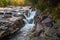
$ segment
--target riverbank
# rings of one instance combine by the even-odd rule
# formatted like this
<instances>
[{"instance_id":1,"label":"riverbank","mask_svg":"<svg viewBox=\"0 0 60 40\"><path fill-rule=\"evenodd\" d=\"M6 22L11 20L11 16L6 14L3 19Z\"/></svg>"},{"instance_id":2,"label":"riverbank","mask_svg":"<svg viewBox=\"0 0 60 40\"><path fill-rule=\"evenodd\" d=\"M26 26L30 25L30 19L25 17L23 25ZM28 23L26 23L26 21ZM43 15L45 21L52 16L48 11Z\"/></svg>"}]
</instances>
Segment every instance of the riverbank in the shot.
<instances>
[{"instance_id":1,"label":"riverbank","mask_svg":"<svg viewBox=\"0 0 60 40\"><path fill-rule=\"evenodd\" d=\"M55 23L56 24L53 19L49 14L48 16L48 12L44 14L45 13L38 11L40 10L35 11L37 10L33 10L30 8L27 13L23 14L24 17L23 20L25 23L25 24L22 28L12 35L9 36L2 40L60 40L60 39L57 34L56 32L57 28L60 28L58 27L57 27L58 25L55 27ZM25 7L24 9L26 9Z\"/></svg>"}]
</instances>

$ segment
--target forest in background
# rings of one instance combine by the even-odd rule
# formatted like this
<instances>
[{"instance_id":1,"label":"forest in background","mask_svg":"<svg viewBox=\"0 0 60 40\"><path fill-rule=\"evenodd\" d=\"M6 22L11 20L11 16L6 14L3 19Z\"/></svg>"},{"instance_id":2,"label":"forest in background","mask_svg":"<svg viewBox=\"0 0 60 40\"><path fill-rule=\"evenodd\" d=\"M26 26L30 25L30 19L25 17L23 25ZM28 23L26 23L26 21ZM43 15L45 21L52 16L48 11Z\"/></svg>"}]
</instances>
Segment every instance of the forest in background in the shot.
<instances>
[{"instance_id":1,"label":"forest in background","mask_svg":"<svg viewBox=\"0 0 60 40\"><path fill-rule=\"evenodd\" d=\"M30 2L31 2L32 7L34 7L38 9L42 12L45 13L49 12L49 15L52 15L53 19L57 22L60 23L60 0L26 0Z\"/></svg>"},{"instance_id":2,"label":"forest in background","mask_svg":"<svg viewBox=\"0 0 60 40\"><path fill-rule=\"evenodd\" d=\"M53 18L56 22L60 23L60 0L0 0L0 7L13 6L24 6L29 5L40 10L40 11L44 13L49 12L50 16L51 14Z\"/></svg>"}]
</instances>

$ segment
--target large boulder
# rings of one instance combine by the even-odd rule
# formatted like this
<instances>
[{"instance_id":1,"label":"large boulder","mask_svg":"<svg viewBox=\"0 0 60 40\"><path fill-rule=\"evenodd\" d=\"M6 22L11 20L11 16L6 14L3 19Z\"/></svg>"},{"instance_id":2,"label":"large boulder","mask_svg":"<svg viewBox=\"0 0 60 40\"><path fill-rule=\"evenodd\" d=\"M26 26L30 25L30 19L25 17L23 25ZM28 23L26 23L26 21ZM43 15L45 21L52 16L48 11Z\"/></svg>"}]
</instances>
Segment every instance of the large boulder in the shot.
<instances>
[{"instance_id":1,"label":"large boulder","mask_svg":"<svg viewBox=\"0 0 60 40\"><path fill-rule=\"evenodd\" d=\"M32 40L60 40L59 37L58 37L60 35L60 32L59 32L60 28L57 30L57 35L56 35L56 30L53 27L48 27L42 24L41 23L39 24L39 23L37 23L36 27L34 27L34 31L31 34L30 36ZM58 36L57 35L58 35Z\"/></svg>"},{"instance_id":2,"label":"large boulder","mask_svg":"<svg viewBox=\"0 0 60 40\"><path fill-rule=\"evenodd\" d=\"M25 24L23 20L21 19L23 18L17 17L12 17L14 18L2 19L0 21L0 38L1 38L10 34L12 34L17 31L21 29Z\"/></svg>"},{"instance_id":3,"label":"large boulder","mask_svg":"<svg viewBox=\"0 0 60 40\"><path fill-rule=\"evenodd\" d=\"M35 16L35 22L36 24L35 27L33 27L33 30L32 33L30 34L31 40L60 40L59 37L56 35L56 30L54 29L54 27L50 27L50 25L52 23L55 24L53 23L53 19L51 19L48 17L42 21L41 21L41 17L40 14L38 14ZM59 33L58 34L59 35ZM50 23L51 22L51 23ZM49 23L49 24L48 24ZM47 24L47 25L46 24ZM48 26L47 26L48 25Z\"/></svg>"}]
</instances>

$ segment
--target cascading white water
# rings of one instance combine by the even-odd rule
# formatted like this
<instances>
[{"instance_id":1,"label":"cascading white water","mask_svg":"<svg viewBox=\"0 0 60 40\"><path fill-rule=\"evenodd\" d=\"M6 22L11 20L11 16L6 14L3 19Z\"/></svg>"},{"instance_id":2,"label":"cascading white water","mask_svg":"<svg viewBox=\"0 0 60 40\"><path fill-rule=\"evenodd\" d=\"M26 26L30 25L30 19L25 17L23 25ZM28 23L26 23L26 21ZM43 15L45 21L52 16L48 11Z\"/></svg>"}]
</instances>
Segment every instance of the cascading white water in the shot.
<instances>
[{"instance_id":1,"label":"cascading white water","mask_svg":"<svg viewBox=\"0 0 60 40\"><path fill-rule=\"evenodd\" d=\"M33 30L31 29L35 26L34 19L35 14L36 16L36 11L32 11L32 9L30 9L28 15L30 16L28 16L24 14L25 18L26 19L23 19L25 23L25 26L17 32L20 34L18 34L15 36L13 37L15 38L10 38L10 40L29 40L29 33ZM22 33L20 33L20 32L21 32Z\"/></svg>"},{"instance_id":2,"label":"cascading white water","mask_svg":"<svg viewBox=\"0 0 60 40\"><path fill-rule=\"evenodd\" d=\"M28 15L30 16L28 16L24 14L24 15L26 19L23 19L26 24L25 25L21 30L22 31L31 31L32 27L35 25L34 22L34 16L36 15L36 11L32 11L32 9L30 9Z\"/></svg>"}]
</instances>

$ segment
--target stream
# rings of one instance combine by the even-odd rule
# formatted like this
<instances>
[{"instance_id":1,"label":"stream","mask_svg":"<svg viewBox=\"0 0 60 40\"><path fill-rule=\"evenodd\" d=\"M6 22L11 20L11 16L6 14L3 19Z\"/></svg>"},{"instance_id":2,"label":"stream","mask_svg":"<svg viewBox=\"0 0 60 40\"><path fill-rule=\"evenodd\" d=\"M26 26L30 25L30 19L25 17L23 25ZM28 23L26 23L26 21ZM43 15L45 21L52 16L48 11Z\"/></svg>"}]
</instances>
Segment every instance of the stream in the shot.
<instances>
[{"instance_id":1,"label":"stream","mask_svg":"<svg viewBox=\"0 0 60 40\"><path fill-rule=\"evenodd\" d=\"M25 22L25 26L16 33L11 36L10 35L7 39L6 37L5 40L29 40L29 33L33 30L31 29L35 26L34 19L35 14L36 16L36 11L34 9L32 12L32 9L29 9L28 16L25 14L24 13L25 19L22 20Z\"/></svg>"}]
</instances>

